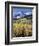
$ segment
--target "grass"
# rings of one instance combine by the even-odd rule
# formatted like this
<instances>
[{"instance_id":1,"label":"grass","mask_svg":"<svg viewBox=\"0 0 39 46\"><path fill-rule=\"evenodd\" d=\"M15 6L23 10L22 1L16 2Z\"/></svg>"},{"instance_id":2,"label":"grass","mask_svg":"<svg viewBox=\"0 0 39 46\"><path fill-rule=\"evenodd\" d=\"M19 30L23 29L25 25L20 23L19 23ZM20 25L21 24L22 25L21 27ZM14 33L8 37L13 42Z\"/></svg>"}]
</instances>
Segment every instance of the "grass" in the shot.
<instances>
[{"instance_id":1,"label":"grass","mask_svg":"<svg viewBox=\"0 0 39 46\"><path fill-rule=\"evenodd\" d=\"M15 24L14 22L13 25L13 30L14 34L13 37L21 37L32 36L32 24L28 24L30 23L25 21L29 21L28 20L24 18L22 19L16 20ZM30 18L30 20L31 20L31 19Z\"/></svg>"}]
</instances>

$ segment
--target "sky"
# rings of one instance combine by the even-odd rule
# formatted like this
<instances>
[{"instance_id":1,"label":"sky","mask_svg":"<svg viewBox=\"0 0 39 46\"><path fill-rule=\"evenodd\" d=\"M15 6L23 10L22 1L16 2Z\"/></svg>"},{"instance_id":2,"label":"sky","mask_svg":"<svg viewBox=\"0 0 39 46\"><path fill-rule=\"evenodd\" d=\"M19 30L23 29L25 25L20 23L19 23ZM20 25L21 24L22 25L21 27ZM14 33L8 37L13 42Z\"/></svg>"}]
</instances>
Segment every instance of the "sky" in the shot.
<instances>
[{"instance_id":1,"label":"sky","mask_svg":"<svg viewBox=\"0 0 39 46\"><path fill-rule=\"evenodd\" d=\"M20 18L20 17L25 16L23 14L27 15L31 15L32 13L32 8L13 8L12 10L14 11L12 12L13 14L14 19L16 17ZM19 13L19 16L18 15Z\"/></svg>"}]
</instances>

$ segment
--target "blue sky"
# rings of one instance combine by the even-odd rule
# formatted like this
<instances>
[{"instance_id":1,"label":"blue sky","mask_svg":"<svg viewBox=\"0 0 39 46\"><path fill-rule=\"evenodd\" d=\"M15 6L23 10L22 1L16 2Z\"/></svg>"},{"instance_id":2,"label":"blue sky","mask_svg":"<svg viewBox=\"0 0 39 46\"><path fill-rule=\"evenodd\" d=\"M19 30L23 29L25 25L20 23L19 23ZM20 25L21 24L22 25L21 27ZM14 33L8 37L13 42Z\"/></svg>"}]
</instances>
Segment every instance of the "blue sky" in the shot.
<instances>
[{"instance_id":1,"label":"blue sky","mask_svg":"<svg viewBox=\"0 0 39 46\"><path fill-rule=\"evenodd\" d=\"M13 17L14 17L19 14L21 15L19 17L23 15L24 16L23 14L30 15L32 14L32 8L13 8ZM22 12L23 12L23 13L22 14Z\"/></svg>"}]
</instances>

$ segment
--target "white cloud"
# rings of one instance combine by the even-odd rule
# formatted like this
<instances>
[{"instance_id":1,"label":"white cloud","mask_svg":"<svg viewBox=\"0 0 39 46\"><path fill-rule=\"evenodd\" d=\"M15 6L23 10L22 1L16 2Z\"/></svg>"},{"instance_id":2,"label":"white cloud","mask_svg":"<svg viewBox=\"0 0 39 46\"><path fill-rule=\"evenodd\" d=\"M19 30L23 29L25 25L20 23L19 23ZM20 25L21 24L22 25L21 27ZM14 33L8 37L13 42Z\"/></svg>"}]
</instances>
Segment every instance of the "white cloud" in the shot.
<instances>
[{"instance_id":1,"label":"white cloud","mask_svg":"<svg viewBox=\"0 0 39 46\"><path fill-rule=\"evenodd\" d=\"M17 16L17 19L21 17L19 16Z\"/></svg>"},{"instance_id":2,"label":"white cloud","mask_svg":"<svg viewBox=\"0 0 39 46\"><path fill-rule=\"evenodd\" d=\"M27 15L31 15L32 12L25 12L27 13L23 13Z\"/></svg>"}]
</instances>

